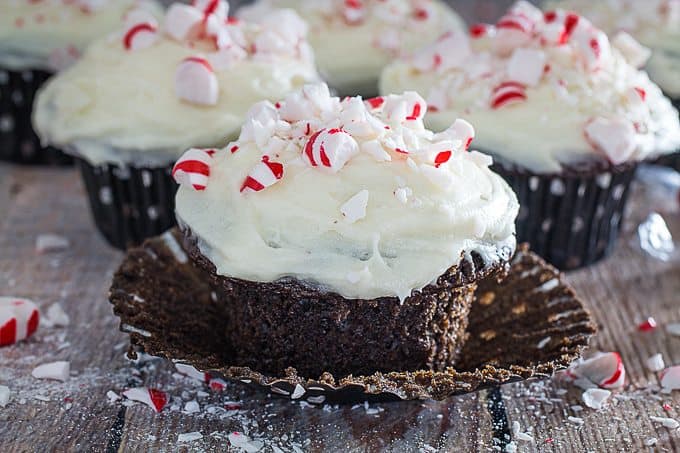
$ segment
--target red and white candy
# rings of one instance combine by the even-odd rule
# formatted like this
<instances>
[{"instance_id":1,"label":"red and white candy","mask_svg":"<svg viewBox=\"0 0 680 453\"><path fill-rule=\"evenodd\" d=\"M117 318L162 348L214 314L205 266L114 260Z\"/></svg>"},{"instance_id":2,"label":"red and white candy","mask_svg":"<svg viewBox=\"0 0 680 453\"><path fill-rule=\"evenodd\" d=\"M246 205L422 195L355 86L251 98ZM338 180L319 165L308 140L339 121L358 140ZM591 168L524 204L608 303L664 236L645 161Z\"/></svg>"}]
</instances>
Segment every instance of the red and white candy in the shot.
<instances>
[{"instance_id":1,"label":"red and white candy","mask_svg":"<svg viewBox=\"0 0 680 453\"><path fill-rule=\"evenodd\" d=\"M523 46L529 43L532 37L536 24L536 22L526 14L522 12L516 12L510 11L499 20L496 24L496 29L495 46L498 51L502 53L506 53L515 48Z\"/></svg>"},{"instance_id":2,"label":"red and white candy","mask_svg":"<svg viewBox=\"0 0 680 453\"><path fill-rule=\"evenodd\" d=\"M203 13L198 9L189 5L178 3L173 3L166 13L164 27L166 33L174 39L178 41L185 41L196 37L200 34L200 30L204 17Z\"/></svg>"},{"instance_id":3,"label":"red and white candy","mask_svg":"<svg viewBox=\"0 0 680 453\"><path fill-rule=\"evenodd\" d=\"M600 353L591 358L577 362L570 367L569 372L574 376L587 379L600 387L608 389L613 389L622 387L625 382L626 372L619 353L612 352Z\"/></svg>"},{"instance_id":4,"label":"red and white candy","mask_svg":"<svg viewBox=\"0 0 680 453\"><path fill-rule=\"evenodd\" d=\"M323 129L317 132L310 137L303 150L303 157L308 164L314 167L323 167L335 173L342 169L349 160L359 152L359 146L355 139L348 133L342 129L335 128L333 129Z\"/></svg>"},{"instance_id":5,"label":"red and white candy","mask_svg":"<svg viewBox=\"0 0 680 453\"><path fill-rule=\"evenodd\" d=\"M38 308L33 302L23 299L7 297L0 297L0 347L12 345L18 342L26 339L35 333L39 325L40 316Z\"/></svg>"},{"instance_id":6,"label":"red and white candy","mask_svg":"<svg viewBox=\"0 0 680 453\"><path fill-rule=\"evenodd\" d=\"M500 84L493 90L491 102L491 106L493 109L497 109L525 101L527 98L525 85L521 83L512 81L508 81Z\"/></svg>"},{"instance_id":7,"label":"red and white candy","mask_svg":"<svg viewBox=\"0 0 680 453\"><path fill-rule=\"evenodd\" d=\"M160 413L168 403L169 399L167 393L156 389L143 387L132 388L123 392L122 395L127 399L145 404L153 409L156 413Z\"/></svg>"},{"instance_id":8,"label":"red and white candy","mask_svg":"<svg viewBox=\"0 0 680 453\"><path fill-rule=\"evenodd\" d=\"M343 0L342 14L347 23L352 24L357 24L363 21L365 14L365 6L363 0Z\"/></svg>"},{"instance_id":9,"label":"red and white candy","mask_svg":"<svg viewBox=\"0 0 680 453\"><path fill-rule=\"evenodd\" d=\"M618 165L628 160L634 152L636 147L635 142L636 132L632 122L621 118L608 118L600 117L590 120L586 125L584 131L586 139L591 145L595 149L604 153L613 164Z\"/></svg>"},{"instance_id":10,"label":"red and white candy","mask_svg":"<svg viewBox=\"0 0 680 453\"><path fill-rule=\"evenodd\" d=\"M175 366L176 370L181 374L186 376L190 378L201 382L208 383L211 377L208 373L201 372L194 367L190 365L180 363L176 363Z\"/></svg>"},{"instance_id":11,"label":"red and white candy","mask_svg":"<svg viewBox=\"0 0 680 453\"><path fill-rule=\"evenodd\" d=\"M612 39L612 44L621 52L628 63L637 68L642 68L647 62L651 56L651 50L643 46L635 40L632 36L625 32L620 32Z\"/></svg>"},{"instance_id":12,"label":"red and white candy","mask_svg":"<svg viewBox=\"0 0 680 453\"><path fill-rule=\"evenodd\" d=\"M465 120L458 118L454 123L449 129L453 134L455 138L461 140L464 149L468 150L475 136L475 132L474 127L470 123Z\"/></svg>"},{"instance_id":13,"label":"red and white candy","mask_svg":"<svg viewBox=\"0 0 680 453\"><path fill-rule=\"evenodd\" d=\"M173 168L172 173L173 178L178 184L190 187L197 191L202 191L206 189L210 175L210 167L212 163L212 157L215 151L211 150L192 148L184 153L182 157L177 161Z\"/></svg>"},{"instance_id":14,"label":"red and white candy","mask_svg":"<svg viewBox=\"0 0 680 453\"><path fill-rule=\"evenodd\" d=\"M411 121L418 121L423 119L427 111L427 103L418 93L410 91L400 96L389 96L385 98L384 112L387 119L394 122L403 123Z\"/></svg>"},{"instance_id":15,"label":"red and white candy","mask_svg":"<svg viewBox=\"0 0 680 453\"><path fill-rule=\"evenodd\" d=\"M268 156L263 156L262 160L251 170L244 181L240 190L242 192L259 192L276 183L283 178L284 172L284 166L280 163L271 161Z\"/></svg>"},{"instance_id":16,"label":"red and white candy","mask_svg":"<svg viewBox=\"0 0 680 453\"><path fill-rule=\"evenodd\" d=\"M517 48L514 52L508 62L507 73L509 79L527 86L533 86L537 85L543 76L546 60L545 51L535 49Z\"/></svg>"},{"instance_id":17,"label":"red and white candy","mask_svg":"<svg viewBox=\"0 0 680 453\"><path fill-rule=\"evenodd\" d=\"M212 67L206 58L195 56L184 59L178 66L175 75L175 90L177 97L187 102L200 105L216 105L219 97L219 89L218 80Z\"/></svg>"},{"instance_id":18,"label":"red and white candy","mask_svg":"<svg viewBox=\"0 0 680 453\"><path fill-rule=\"evenodd\" d=\"M132 25L128 28L123 38L124 49L134 51L150 47L155 43L158 37L156 25L150 22L143 22Z\"/></svg>"}]
</instances>

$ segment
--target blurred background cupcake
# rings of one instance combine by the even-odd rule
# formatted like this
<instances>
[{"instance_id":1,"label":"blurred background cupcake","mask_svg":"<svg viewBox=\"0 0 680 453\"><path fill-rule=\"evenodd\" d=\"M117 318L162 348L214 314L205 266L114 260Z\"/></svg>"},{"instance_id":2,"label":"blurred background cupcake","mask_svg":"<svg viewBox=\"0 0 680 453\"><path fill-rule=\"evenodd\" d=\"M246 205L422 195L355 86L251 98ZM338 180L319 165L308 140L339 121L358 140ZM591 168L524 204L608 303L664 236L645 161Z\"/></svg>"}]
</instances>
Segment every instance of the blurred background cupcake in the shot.
<instances>
[{"instance_id":1,"label":"blurred background cupcake","mask_svg":"<svg viewBox=\"0 0 680 453\"><path fill-rule=\"evenodd\" d=\"M250 5L242 7L237 16L256 21L274 8L287 7L293 8L310 24L309 40L315 51L320 72L329 85L341 95L370 97L377 95L377 84L381 70L393 59L406 54L433 40L446 30L463 28L463 22L452 9L440 0L374 0L352 1L324 0L259 0Z\"/></svg>"},{"instance_id":2,"label":"blurred background cupcake","mask_svg":"<svg viewBox=\"0 0 680 453\"><path fill-rule=\"evenodd\" d=\"M629 188L637 163L677 149L680 144L680 127L677 110L645 73L634 66L644 64L645 50L632 39L609 41L606 35L583 17L560 10L544 14L527 2L518 2L494 25L474 25L468 35L452 32L410 57L394 63L383 72L380 86L383 93L399 92L407 89L418 90L431 105L425 123L435 130L443 130L457 116L467 117L477 128L476 145L495 157L497 171L507 179L518 194L522 208L517 229L519 241L529 241L534 250L562 269L572 269L597 261L608 253L617 237Z\"/></svg>"},{"instance_id":3,"label":"blurred background cupcake","mask_svg":"<svg viewBox=\"0 0 680 453\"><path fill-rule=\"evenodd\" d=\"M122 248L162 232L174 224L174 196L176 187L170 175L171 165L183 151L192 146L211 147L236 137L250 105L264 99L279 99L306 82L318 80L311 49L305 41L306 26L292 10L272 11L256 25L228 18L228 3L206 0L191 5L175 3L160 22L143 9L129 13L123 30L92 43L77 63L48 82L39 92L35 106L34 125L42 140L75 156L80 166L97 226L112 245Z\"/></svg>"},{"instance_id":4,"label":"blurred background cupcake","mask_svg":"<svg viewBox=\"0 0 680 453\"><path fill-rule=\"evenodd\" d=\"M215 153L193 148L177 162L174 175L182 185L177 195L177 218L193 262L208 272L217 286L216 300L229 314L225 331L236 351L235 362L262 372L280 372L292 366L303 376L316 378L326 371L338 377L385 371L442 369L453 364L465 339L468 315L477 281L492 273L503 272L515 249L514 220L518 211L517 199L508 185L489 169L490 157L464 149L475 131L463 119L437 135L424 128L422 119L427 108L423 99L413 92L373 99L331 97L326 84L308 85L279 103L261 102L250 110L239 138Z\"/></svg>"},{"instance_id":5,"label":"blurred background cupcake","mask_svg":"<svg viewBox=\"0 0 680 453\"><path fill-rule=\"evenodd\" d=\"M586 17L597 26L611 35L620 32L630 34L638 41L651 50L651 57L645 67L651 78L673 102L676 108L680 108L680 0L615 0L603 1L571 0L557 1L553 0L546 3L546 8L559 8L573 10ZM658 162L670 165L680 171L680 151L663 157Z\"/></svg>"},{"instance_id":6,"label":"blurred background cupcake","mask_svg":"<svg viewBox=\"0 0 680 453\"><path fill-rule=\"evenodd\" d=\"M131 8L145 8L155 13L160 13L160 7L151 1L131 0L86 0L58 1L4 0L0 6L0 160L29 164L56 163L67 163L72 160L53 148L43 149L31 126L31 114L35 92L51 74L72 64L91 41L120 27L124 16Z\"/></svg>"}]
</instances>

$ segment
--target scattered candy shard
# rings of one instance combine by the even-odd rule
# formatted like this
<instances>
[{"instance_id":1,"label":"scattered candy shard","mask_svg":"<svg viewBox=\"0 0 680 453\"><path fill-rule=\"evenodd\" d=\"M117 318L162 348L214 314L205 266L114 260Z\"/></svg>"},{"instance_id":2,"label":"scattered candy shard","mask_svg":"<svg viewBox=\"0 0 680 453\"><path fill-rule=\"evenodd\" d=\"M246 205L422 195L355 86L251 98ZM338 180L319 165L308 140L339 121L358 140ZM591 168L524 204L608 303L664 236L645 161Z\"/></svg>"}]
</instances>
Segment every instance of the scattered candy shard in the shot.
<instances>
[{"instance_id":1,"label":"scattered candy shard","mask_svg":"<svg viewBox=\"0 0 680 453\"><path fill-rule=\"evenodd\" d=\"M663 370L665 366L664 360L662 354L658 353L646 359L646 364L647 368L651 371L657 372Z\"/></svg>"},{"instance_id":2,"label":"scattered candy shard","mask_svg":"<svg viewBox=\"0 0 680 453\"><path fill-rule=\"evenodd\" d=\"M187 443L202 439L203 435L199 432L192 432L188 433L180 434L178 436L178 443Z\"/></svg>"},{"instance_id":3,"label":"scattered candy shard","mask_svg":"<svg viewBox=\"0 0 680 453\"><path fill-rule=\"evenodd\" d=\"M569 372L573 375L577 377L585 378L603 388L610 389L621 388L625 382L625 368L618 352L609 352L607 353L599 353L589 359L577 361L569 368Z\"/></svg>"},{"instance_id":4,"label":"scattered candy shard","mask_svg":"<svg viewBox=\"0 0 680 453\"><path fill-rule=\"evenodd\" d=\"M680 390L680 365L678 365L667 368L661 372L660 377L660 381L662 388L670 390Z\"/></svg>"},{"instance_id":5,"label":"scattered candy shard","mask_svg":"<svg viewBox=\"0 0 680 453\"><path fill-rule=\"evenodd\" d=\"M128 389L121 394L125 397L130 400L143 403L152 408L156 413L160 413L167 404L169 399L166 393L156 389L143 387Z\"/></svg>"},{"instance_id":6,"label":"scattered candy shard","mask_svg":"<svg viewBox=\"0 0 680 453\"><path fill-rule=\"evenodd\" d=\"M33 369L32 374L33 377L39 379L44 379L57 380L63 382L67 381L70 376L70 362L64 361L59 361L41 365Z\"/></svg>"},{"instance_id":7,"label":"scattered candy shard","mask_svg":"<svg viewBox=\"0 0 680 453\"><path fill-rule=\"evenodd\" d=\"M354 223L366 217L366 213L369 196L369 190L362 190L352 197L339 208L346 221L350 223Z\"/></svg>"},{"instance_id":8,"label":"scattered candy shard","mask_svg":"<svg viewBox=\"0 0 680 453\"><path fill-rule=\"evenodd\" d=\"M2 408L6 407L9 402L11 394L9 387L2 385L0 385L0 408Z\"/></svg>"},{"instance_id":9,"label":"scattered candy shard","mask_svg":"<svg viewBox=\"0 0 680 453\"><path fill-rule=\"evenodd\" d=\"M582 396L582 400L587 407L597 410L600 410L611 395L612 392L608 390L596 388L597 389L589 389L584 392Z\"/></svg>"},{"instance_id":10,"label":"scattered candy shard","mask_svg":"<svg viewBox=\"0 0 680 453\"><path fill-rule=\"evenodd\" d=\"M70 323L70 318L66 312L63 309L59 303L55 303L50 306L46 312L43 320L45 325L49 327L67 327Z\"/></svg>"},{"instance_id":11,"label":"scattered candy shard","mask_svg":"<svg viewBox=\"0 0 680 453\"><path fill-rule=\"evenodd\" d=\"M586 137L592 146L606 155L610 162L616 165L621 164L629 159L635 150L636 146L636 131L631 121L625 119L600 117L590 120L585 128L585 133Z\"/></svg>"},{"instance_id":12,"label":"scattered candy shard","mask_svg":"<svg viewBox=\"0 0 680 453\"><path fill-rule=\"evenodd\" d=\"M213 106L217 104L219 97L219 87L218 80L210 63L205 58L198 56L185 58L177 67L175 77L175 91L177 97L189 103L200 105Z\"/></svg>"},{"instance_id":13,"label":"scattered candy shard","mask_svg":"<svg viewBox=\"0 0 680 453\"><path fill-rule=\"evenodd\" d=\"M680 423L676 420L671 418L663 417L650 416L650 419L654 422L659 423L663 426L669 429L676 429L680 427Z\"/></svg>"},{"instance_id":14,"label":"scattered candy shard","mask_svg":"<svg viewBox=\"0 0 680 453\"><path fill-rule=\"evenodd\" d=\"M233 432L228 435L228 439L230 443L233 447L239 448L248 453L254 453L258 451L262 448L263 444L259 441L255 441L251 440L248 436L242 433L238 432Z\"/></svg>"},{"instance_id":15,"label":"scattered candy shard","mask_svg":"<svg viewBox=\"0 0 680 453\"><path fill-rule=\"evenodd\" d=\"M638 325L638 330L639 330L643 332L649 332L654 330L657 326L656 320L652 317L650 317Z\"/></svg>"},{"instance_id":16,"label":"scattered candy shard","mask_svg":"<svg viewBox=\"0 0 680 453\"><path fill-rule=\"evenodd\" d=\"M673 324L668 324L666 327L666 331L671 335L680 337L680 323L671 323Z\"/></svg>"},{"instance_id":17,"label":"scattered candy shard","mask_svg":"<svg viewBox=\"0 0 680 453\"><path fill-rule=\"evenodd\" d=\"M12 345L26 339L32 335L37 331L40 320L40 315L37 306L32 302L26 299L11 297L0 297L0 347Z\"/></svg>"},{"instance_id":18,"label":"scattered candy shard","mask_svg":"<svg viewBox=\"0 0 680 453\"><path fill-rule=\"evenodd\" d=\"M305 389L300 384L296 384L296 385L291 395L291 399L298 399L302 397L305 393Z\"/></svg>"},{"instance_id":19,"label":"scattered candy shard","mask_svg":"<svg viewBox=\"0 0 680 453\"><path fill-rule=\"evenodd\" d=\"M198 370L194 367L190 365L179 363L175 363L175 367L179 373L198 381L207 383L210 379L210 375L206 373L202 372Z\"/></svg>"},{"instance_id":20,"label":"scattered candy shard","mask_svg":"<svg viewBox=\"0 0 680 453\"><path fill-rule=\"evenodd\" d=\"M48 233L38 235L36 239L36 245L35 245L37 253L46 253L60 251L67 249L70 245L69 239L62 236L54 234Z\"/></svg>"},{"instance_id":21,"label":"scattered candy shard","mask_svg":"<svg viewBox=\"0 0 680 453\"><path fill-rule=\"evenodd\" d=\"M190 187L197 191L205 190L208 184L210 173L210 166L212 162L212 156L215 151L211 150L193 148L186 151L175 164L172 171L172 175L175 181L180 185Z\"/></svg>"}]
</instances>

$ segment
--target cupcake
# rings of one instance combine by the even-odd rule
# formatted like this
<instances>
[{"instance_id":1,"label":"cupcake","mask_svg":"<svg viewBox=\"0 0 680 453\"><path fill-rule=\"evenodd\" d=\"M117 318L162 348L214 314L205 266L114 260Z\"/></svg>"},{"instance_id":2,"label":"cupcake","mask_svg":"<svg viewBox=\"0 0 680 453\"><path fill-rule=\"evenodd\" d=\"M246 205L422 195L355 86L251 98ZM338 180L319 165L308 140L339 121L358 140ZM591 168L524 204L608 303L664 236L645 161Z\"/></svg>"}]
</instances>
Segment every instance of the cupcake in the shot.
<instances>
[{"instance_id":1,"label":"cupcake","mask_svg":"<svg viewBox=\"0 0 680 453\"><path fill-rule=\"evenodd\" d=\"M455 12L443 2L438 0L375 0L353 1L331 0L258 0L254 4L240 8L239 17L258 20L274 8L285 7L293 8L310 24L309 40L314 49L321 74L333 89L342 95L352 96L360 94L366 97L377 95L379 77L382 70L391 60L412 51L433 40L446 30L462 28L462 22Z\"/></svg>"},{"instance_id":2,"label":"cupcake","mask_svg":"<svg viewBox=\"0 0 680 453\"><path fill-rule=\"evenodd\" d=\"M612 0L604 2L598 2L578 0L550 1L548 6L572 9L582 14L609 34L619 33L616 39L629 40L630 35L651 50L651 57L646 65L646 69L652 79L672 101L676 108L680 109L680 2L673 0L636 1L632 0ZM680 152L660 157L659 162L668 164L680 171Z\"/></svg>"},{"instance_id":3,"label":"cupcake","mask_svg":"<svg viewBox=\"0 0 680 453\"><path fill-rule=\"evenodd\" d=\"M327 85L307 85L279 103L261 102L250 109L239 138L218 151L191 149L176 163L174 174L181 186L177 195L177 216L191 260L212 277L217 303L230 313L225 332L237 352L236 362L262 372L278 372L292 366L305 376L315 377L326 371L338 376L395 370L442 369L454 363L465 338L467 318L477 280L503 270L515 247L514 220L519 207L515 196L506 183L489 169L492 160L484 154L464 150L475 131L462 119L438 135L424 128L422 119L427 107L424 100L414 92L371 99L331 97Z\"/></svg>"},{"instance_id":4,"label":"cupcake","mask_svg":"<svg viewBox=\"0 0 680 453\"><path fill-rule=\"evenodd\" d=\"M173 4L160 24L143 10L130 13L124 30L93 43L76 64L50 81L40 90L35 107L34 124L44 143L56 146L75 156L80 166L96 223L107 240L116 247L123 248L166 230L174 224L174 196L176 187L170 175L172 164L189 146L211 147L237 137L249 106L264 99L278 99L307 82L318 80L311 50L305 40L306 26L296 14L289 10L276 11L262 19L262 26L227 18L228 3L210 0L189 5Z\"/></svg>"},{"instance_id":5,"label":"cupcake","mask_svg":"<svg viewBox=\"0 0 680 453\"><path fill-rule=\"evenodd\" d=\"M449 33L411 57L395 62L383 72L380 89L385 93L413 89L425 95L430 107L425 123L435 131L444 129L458 114L467 117L477 128L476 146L495 157L495 168L514 188L522 205L517 228L518 240L530 242L534 250L561 269L579 268L603 258L611 250L618 233L629 188L637 163L677 149L680 142L680 127L677 111L649 77L629 62L640 57L641 48L631 39L624 45L618 41L611 45L606 35L581 16L559 10L545 14L526 2L517 2L496 25L473 26L468 34Z\"/></svg>"},{"instance_id":6,"label":"cupcake","mask_svg":"<svg viewBox=\"0 0 680 453\"><path fill-rule=\"evenodd\" d=\"M36 91L53 73L71 64L92 40L119 27L127 11L133 8L145 8L156 13L161 10L151 1L129 0L94 1L90 0L56 1L9 0L2 2L0 17L0 160L28 164L67 163L72 160L53 148L42 148L31 126L31 112Z\"/></svg>"}]
</instances>

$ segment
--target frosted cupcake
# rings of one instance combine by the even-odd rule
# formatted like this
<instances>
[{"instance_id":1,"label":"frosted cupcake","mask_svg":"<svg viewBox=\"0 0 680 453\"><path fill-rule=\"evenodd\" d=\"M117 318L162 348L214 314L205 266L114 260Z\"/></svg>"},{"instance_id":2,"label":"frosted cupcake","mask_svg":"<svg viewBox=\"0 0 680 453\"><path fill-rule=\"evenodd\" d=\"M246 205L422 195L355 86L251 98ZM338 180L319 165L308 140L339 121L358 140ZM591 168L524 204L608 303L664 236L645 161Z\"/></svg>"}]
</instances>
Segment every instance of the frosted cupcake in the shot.
<instances>
[{"instance_id":1,"label":"frosted cupcake","mask_svg":"<svg viewBox=\"0 0 680 453\"><path fill-rule=\"evenodd\" d=\"M150 1L130 0L75 0L71 1L51 0L38 1L26 0L4 0L0 9L0 160L22 163L65 163L71 160L54 149L41 149L39 141L32 129L30 119L35 92L51 74L66 67L76 60L82 51L91 41L120 27L124 16L130 9L143 7L157 14L161 9Z\"/></svg>"},{"instance_id":2,"label":"frosted cupcake","mask_svg":"<svg viewBox=\"0 0 680 453\"><path fill-rule=\"evenodd\" d=\"M287 10L274 12L257 25L229 19L227 2L205 1L192 6L179 4L172 5L161 24L142 10L130 13L125 29L93 44L76 64L50 81L40 92L35 107L34 124L44 143L60 147L78 158L96 223L109 242L117 247L125 247L161 232L174 224L173 204L175 189L170 173L171 165L189 146L211 147L237 136L246 113L253 103L266 99L279 99L308 81L318 80L311 51L305 40L306 26L294 12Z\"/></svg>"},{"instance_id":3,"label":"frosted cupcake","mask_svg":"<svg viewBox=\"0 0 680 453\"><path fill-rule=\"evenodd\" d=\"M383 93L413 88L424 95L431 107L425 122L435 130L442 130L458 114L467 117L477 128L477 146L495 156L498 171L509 181L518 194L522 208L518 225L518 239L532 242L532 248L562 269L576 268L593 262L605 256L612 246L619 230L629 185L637 163L677 149L680 143L678 113L656 85L631 63L644 57L644 50L631 39L610 43L606 35L581 16L559 10L545 14L526 2L518 2L495 26L483 25L472 27L470 34L450 33L412 57L396 62L384 71L381 82Z\"/></svg>"},{"instance_id":4,"label":"frosted cupcake","mask_svg":"<svg viewBox=\"0 0 680 453\"><path fill-rule=\"evenodd\" d=\"M462 22L455 12L440 0L370 0L354 1L332 0L258 0L251 6L242 7L239 11L240 17L256 20L275 8L286 7L294 8L310 25L309 40L315 51L320 72L332 88L342 95L376 96L381 70L393 59L406 54L432 41L446 30L463 28Z\"/></svg>"},{"instance_id":5,"label":"frosted cupcake","mask_svg":"<svg viewBox=\"0 0 680 453\"><path fill-rule=\"evenodd\" d=\"M504 268L515 247L514 220L518 210L517 199L506 183L489 169L490 157L465 150L475 131L462 119L438 135L424 128L422 119L427 107L423 99L413 92L371 99L331 97L326 85L309 85L278 103L260 102L249 112L239 138L219 151L191 149L176 163L174 175L182 185L177 195L177 216L192 260L210 274L218 290L218 301L230 314L226 332L236 349L238 362L260 371L280 371L292 365L304 376L317 377L324 369L338 376L393 370L441 369L454 363L465 336L469 308L477 280Z\"/></svg>"},{"instance_id":6,"label":"frosted cupcake","mask_svg":"<svg viewBox=\"0 0 680 453\"><path fill-rule=\"evenodd\" d=\"M645 67L651 78L673 102L676 108L680 108L680 3L676 0L655 0L651 1L613 0L601 2L574 0L548 2L548 6L572 9L579 12L608 33L618 34L617 39L628 40L629 34L651 50L651 57ZM671 164L680 172L680 152L661 158L662 162Z\"/></svg>"}]
</instances>

